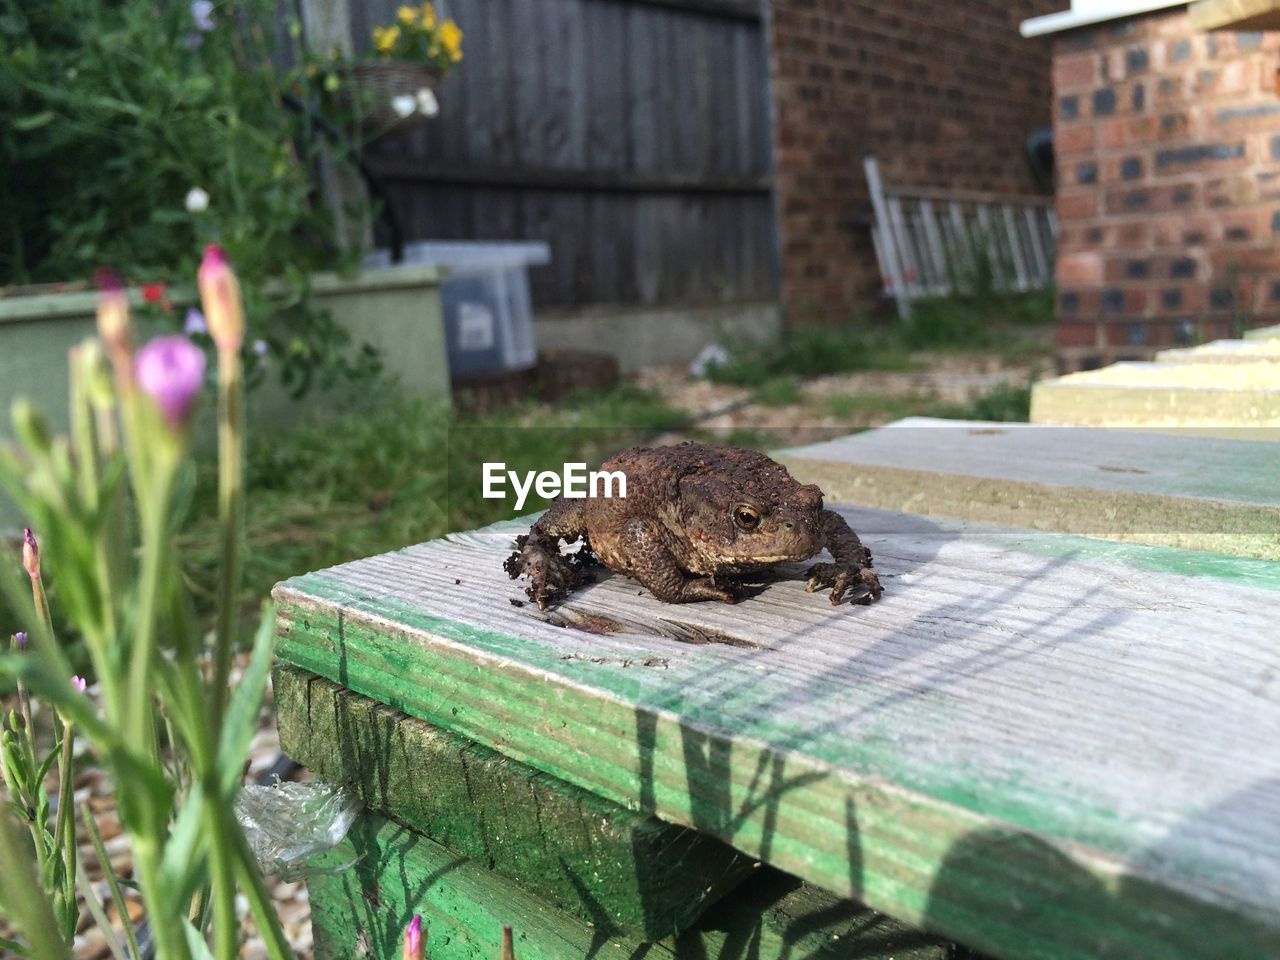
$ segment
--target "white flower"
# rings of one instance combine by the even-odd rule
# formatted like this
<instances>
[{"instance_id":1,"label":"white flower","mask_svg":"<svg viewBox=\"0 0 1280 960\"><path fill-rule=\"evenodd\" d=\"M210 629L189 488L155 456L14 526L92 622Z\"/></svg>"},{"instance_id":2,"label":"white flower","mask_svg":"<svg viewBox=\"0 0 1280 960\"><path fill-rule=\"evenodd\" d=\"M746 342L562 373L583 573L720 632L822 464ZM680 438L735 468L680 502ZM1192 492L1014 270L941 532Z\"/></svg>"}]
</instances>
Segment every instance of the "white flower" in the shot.
<instances>
[{"instance_id":1,"label":"white flower","mask_svg":"<svg viewBox=\"0 0 1280 960\"><path fill-rule=\"evenodd\" d=\"M439 111L439 105L436 97L432 89L428 88L423 88L418 91L416 96L417 102L417 108L420 113L428 117L433 117L437 115Z\"/></svg>"},{"instance_id":2,"label":"white flower","mask_svg":"<svg viewBox=\"0 0 1280 960\"><path fill-rule=\"evenodd\" d=\"M192 213L198 213L203 212L209 207L210 197L206 191L198 187L192 187L185 196L185 206L188 211Z\"/></svg>"},{"instance_id":3,"label":"white flower","mask_svg":"<svg viewBox=\"0 0 1280 960\"><path fill-rule=\"evenodd\" d=\"M394 96L391 102L392 108L398 117L406 118L413 114L417 108L418 101L414 96L407 94Z\"/></svg>"}]
</instances>

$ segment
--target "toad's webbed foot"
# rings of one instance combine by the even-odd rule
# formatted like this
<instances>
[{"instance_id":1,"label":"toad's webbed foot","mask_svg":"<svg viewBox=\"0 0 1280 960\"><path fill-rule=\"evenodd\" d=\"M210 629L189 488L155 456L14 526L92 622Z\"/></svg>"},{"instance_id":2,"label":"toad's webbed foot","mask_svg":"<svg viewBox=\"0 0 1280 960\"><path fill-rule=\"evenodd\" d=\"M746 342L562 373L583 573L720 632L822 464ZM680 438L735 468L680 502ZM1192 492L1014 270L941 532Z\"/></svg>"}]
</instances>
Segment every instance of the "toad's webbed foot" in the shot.
<instances>
[{"instance_id":1,"label":"toad's webbed foot","mask_svg":"<svg viewBox=\"0 0 1280 960\"><path fill-rule=\"evenodd\" d=\"M848 594L851 603L864 605L880 599L883 589L873 569L869 566L835 563L818 563L809 569L806 591L811 593L822 588L831 587L830 598L832 605L839 605Z\"/></svg>"},{"instance_id":2,"label":"toad's webbed foot","mask_svg":"<svg viewBox=\"0 0 1280 960\"><path fill-rule=\"evenodd\" d=\"M542 609L546 609L548 603L563 598L576 588L594 580L589 570L596 560L586 548L567 556L561 554L554 542L549 543L541 537L522 535L515 540L516 549L504 563L504 568L512 580L525 575L531 581L524 593Z\"/></svg>"}]
</instances>

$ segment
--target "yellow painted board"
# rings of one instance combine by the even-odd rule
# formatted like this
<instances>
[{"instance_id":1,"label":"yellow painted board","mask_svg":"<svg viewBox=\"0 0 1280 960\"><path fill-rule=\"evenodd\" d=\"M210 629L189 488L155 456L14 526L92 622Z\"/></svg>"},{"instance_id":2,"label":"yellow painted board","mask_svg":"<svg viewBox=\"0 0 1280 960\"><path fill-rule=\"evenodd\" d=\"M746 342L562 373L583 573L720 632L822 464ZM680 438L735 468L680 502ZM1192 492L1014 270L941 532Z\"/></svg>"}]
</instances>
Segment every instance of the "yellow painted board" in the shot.
<instances>
[{"instance_id":1,"label":"yellow painted board","mask_svg":"<svg viewBox=\"0 0 1280 960\"><path fill-rule=\"evenodd\" d=\"M1163 350L1156 354L1156 361L1160 363L1225 363L1280 362L1280 339L1261 340L1221 340L1195 347Z\"/></svg>"},{"instance_id":2,"label":"yellow painted board","mask_svg":"<svg viewBox=\"0 0 1280 960\"><path fill-rule=\"evenodd\" d=\"M1087 426L1120 426L1159 429L1193 429L1210 433L1256 427L1270 439L1280 439L1280 365L1266 362L1250 363L1124 363L1042 382L1033 387L1031 415L1032 423Z\"/></svg>"},{"instance_id":3,"label":"yellow painted board","mask_svg":"<svg viewBox=\"0 0 1280 960\"><path fill-rule=\"evenodd\" d=\"M1280 29L1280 0L1199 0L1189 6L1192 28L1200 31L1217 30L1263 30Z\"/></svg>"}]
</instances>

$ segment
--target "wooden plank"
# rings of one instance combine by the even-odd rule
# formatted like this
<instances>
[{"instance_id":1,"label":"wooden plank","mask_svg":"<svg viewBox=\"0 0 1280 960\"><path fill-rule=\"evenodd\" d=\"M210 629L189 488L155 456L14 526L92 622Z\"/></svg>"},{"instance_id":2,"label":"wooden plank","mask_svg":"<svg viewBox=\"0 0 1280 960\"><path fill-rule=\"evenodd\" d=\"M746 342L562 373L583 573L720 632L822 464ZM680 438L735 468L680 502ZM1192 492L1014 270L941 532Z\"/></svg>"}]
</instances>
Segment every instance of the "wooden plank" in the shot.
<instances>
[{"instance_id":1,"label":"wooden plank","mask_svg":"<svg viewBox=\"0 0 1280 960\"><path fill-rule=\"evenodd\" d=\"M1038 382L1032 390L1031 421L1044 424L1189 430L1208 435L1230 435L1240 428L1259 430L1258 438L1280 439L1280 379L1273 364L1265 362L1226 364L1124 363Z\"/></svg>"},{"instance_id":2,"label":"wooden plank","mask_svg":"<svg viewBox=\"0 0 1280 960\"><path fill-rule=\"evenodd\" d=\"M750 194L767 194L772 187L768 177L691 174L672 172L650 175L567 168L460 166L428 161L421 163L382 158L372 165L376 176L386 180L437 185L455 184L513 189L535 189L577 192Z\"/></svg>"},{"instance_id":3,"label":"wooden plank","mask_svg":"<svg viewBox=\"0 0 1280 960\"><path fill-rule=\"evenodd\" d=\"M909 510L914 513L1268 560L1280 560L1280 445L1252 441L1253 434L1245 429L1222 441L1187 435L1164 435L1125 430L978 423L912 418L885 428L785 452L779 455L797 477L820 485L831 499L868 507Z\"/></svg>"},{"instance_id":4,"label":"wooden plank","mask_svg":"<svg viewBox=\"0 0 1280 960\"><path fill-rule=\"evenodd\" d=\"M334 872L309 879L317 960L347 960L352 956L399 960L403 929L415 912L423 916L428 954L433 960L495 960L502 926L512 925L519 960L565 960L569 958L645 958L649 960L791 960L802 957L814 960L946 960L954 955L948 945L847 900L842 900L765 868L740 896L724 901L695 929L655 944L627 938L602 915L592 927L559 912L472 862L456 856L445 848L373 815L359 820L350 839L324 859ZM361 859L349 870L346 864L362 853Z\"/></svg>"},{"instance_id":5,"label":"wooden plank","mask_svg":"<svg viewBox=\"0 0 1280 960\"><path fill-rule=\"evenodd\" d=\"M1274 640L1280 593L1275 564L1237 559L1206 563L1201 556L874 511L845 512L870 547L887 590L884 601L866 608L835 608L804 590L800 567L742 604L660 605L625 577L605 576L550 612L510 604L520 591L500 569L521 522L508 523L297 578L277 587L281 658L620 803L719 836L740 850L830 890L1002 958L1273 960L1280 948L1280 650Z\"/></svg>"},{"instance_id":6,"label":"wooden plank","mask_svg":"<svg viewBox=\"0 0 1280 960\"><path fill-rule=\"evenodd\" d=\"M638 939L656 940L689 928L703 911L753 872L752 861L715 839L625 809L475 744L303 671L280 666L273 677L282 750L326 780L350 784L367 809L390 818L512 880L539 897L591 924L602 920Z\"/></svg>"},{"instance_id":7,"label":"wooden plank","mask_svg":"<svg viewBox=\"0 0 1280 960\"><path fill-rule=\"evenodd\" d=\"M1189 11L1192 29L1199 31L1224 30L1238 30L1260 31L1280 29L1280 0L1198 0L1190 5Z\"/></svg>"}]
</instances>

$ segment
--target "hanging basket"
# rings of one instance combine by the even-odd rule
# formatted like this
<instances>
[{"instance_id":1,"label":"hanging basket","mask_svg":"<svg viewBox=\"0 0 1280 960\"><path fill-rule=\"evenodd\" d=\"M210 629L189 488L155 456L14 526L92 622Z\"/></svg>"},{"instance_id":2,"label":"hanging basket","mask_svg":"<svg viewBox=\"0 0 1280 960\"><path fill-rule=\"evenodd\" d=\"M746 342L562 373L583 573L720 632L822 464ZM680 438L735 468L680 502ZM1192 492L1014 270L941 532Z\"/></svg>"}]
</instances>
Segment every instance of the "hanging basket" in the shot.
<instances>
[{"instance_id":1,"label":"hanging basket","mask_svg":"<svg viewBox=\"0 0 1280 960\"><path fill-rule=\"evenodd\" d=\"M394 109L393 102L398 96L416 97L422 89L435 90L440 78L440 71L431 65L399 61L354 64L345 70L340 96L341 104L345 111L360 117L362 133L369 139L402 133L413 128L431 118L416 108L413 112L403 116Z\"/></svg>"}]
</instances>

